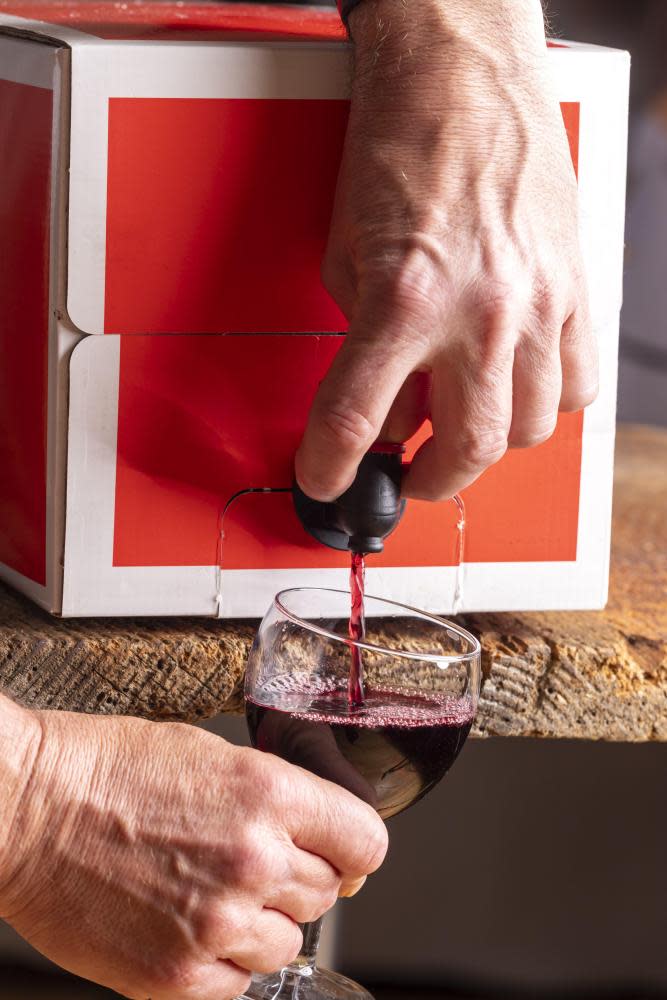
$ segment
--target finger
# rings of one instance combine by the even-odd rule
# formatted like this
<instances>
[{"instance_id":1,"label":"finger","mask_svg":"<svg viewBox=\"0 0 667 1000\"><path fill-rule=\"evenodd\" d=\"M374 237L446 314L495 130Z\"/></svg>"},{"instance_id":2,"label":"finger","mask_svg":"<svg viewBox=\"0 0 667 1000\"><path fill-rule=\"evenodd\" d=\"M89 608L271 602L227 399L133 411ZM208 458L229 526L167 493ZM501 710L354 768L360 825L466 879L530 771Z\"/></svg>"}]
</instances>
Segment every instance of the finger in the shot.
<instances>
[{"instance_id":1,"label":"finger","mask_svg":"<svg viewBox=\"0 0 667 1000\"><path fill-rule=\"evenodd\" d=\"M277 910L265 908L260 911L249 907L244 909L240 918L231 917L226 911L221 917L218 930L219 940L210 944L223 960L230 961L240 968L262 973L269 973L288 965L298 956L303 942L301 930L293 920Z\"/></svg>"},{"instance_id":2,"label":"finger","mask_svg":"<svg viewBox=\"0 0 667 1000\"><path fill-rule=\"evenodd\" d=\"M190 967L182 967L162 968L155 984L150 985L135 995L142 1000L147 997L151 1000L231 1000L242 995L249 988L251 980L250 970L236 966L233 962L225 960L217 960L204 964L199 963Z\"/></svg>"},{"instance_id":3,"label":"finger","mask_svg":"<svg viewBox=\"0 0 667 1000\"><path fill-rule=\"evenodd\" d=\"M330 501L341 495L351 485L362 457L378 437L389 410L413 364L394 351L385 352L378 339L362 337L350 332L318 391L311 410L303 440L297 453L295 465L297 481L306 495L317 500Z\"/></svg>"},{"instance_id":4,"label":"finger","mask_svg":"<svg viewBox=\"0 0 667 1000\"><path fill-rule=\"evenodd\" d=\"M540 349L527 340L520 341L515 352L512 378L513 382L512 418L508 441L511 447L528 448L543 443L553 434L556 426L559 402L561 397L561 366L558 335L554 337Z\"/></svg>"},{"instance_id":5,"label":"finger","mask_svg":"<svg viewBox=\"0 0 667 1000\"><path fill-rule=\"evenodd\" d=\"M599 386L598 349L592 326L588 305L585 301L570 317L563 328L560 344L560 352L562 371L562 390L559 409L564 412L575 412L587 406L596 399Z\"/></svg>"},{"instance_id":6,"label":"finger","mask_svg":"<svg viewBox=\"0 0 667 1000\"><path fill-rule=\"evenodd\" d=\"M417 452L404 479L403 493L408 497L432 500L442 500L450 497L475 481L485 469L499 460L506 451L512 411L512 369L513 351L510 345L503 342L490 358L482 358L474 349L472 354L466 349L456 359L445 355L435 367L431 401L431 416L434 434Z\"/></svg>"},{"instance_id":7,"label":"finger","mask_svg":"<svg viewBox=\"0 0 667 1000\"><path fill-rule=\"evenodd\" d=\"M335 784L302 772L311 781L311 795L300 795L289 814L288 827L293 843L303 850L324 858L346 879L360 878L377 870L384 859L388 845L386 827L373 808Z\"/></svg>"},{"instance_id":8,"label":"finger","mask_svg":"<svg viewBox=\"0 0 667 1000\"><path fill-rule=\"evenodd\" d=\"M415 312L395 307L391 309L376 298L361 303L345 341L317 392L309 417L305 433L296 457L296 476L302 490L313 499L330 501L341 495L353 481L361 458L378 437L392 405L406 379L423 359L424 344L422 324Z\"/></svg>"},{"instance_id":9,"label":"finger","mask_svg":"<svg viewBox=\"0 0 667 1000\"><path fill-rule=\"evenodd\" d=\"M377 796L373 788L343 755L330 727L298 719L291 719L280 714L267 713L260 722L256 735L257 746L274 753L282 759L330 781L346 789L375 808L377 804Z\"/></svg>"},{"instance_id":10,"label":"finger","mask_svg":"<svg viewBox=\"0 0 667 1000\"><path fill-rule=\"evenodd\" d=\"M430 414L430 396L432 375L430 371L421 370L410 374L399 391L380 432L380 440L385 442L400 443L406 442L416 433Z\"/></svg>"},{"instance_id":11,"label":"finger","mask_svg":"<svg viewBox=\"0 0 667 1000\"><path fill-rule=\"evenodd\" d=\"M298 923L312 922L320 917L332 907L338 897L341 884L341 877L338 871L321 857L302 850L292 845L292 852L289 858L289 872L265 899L265 906L278 910Z\"/></svg>"}]
</instances>

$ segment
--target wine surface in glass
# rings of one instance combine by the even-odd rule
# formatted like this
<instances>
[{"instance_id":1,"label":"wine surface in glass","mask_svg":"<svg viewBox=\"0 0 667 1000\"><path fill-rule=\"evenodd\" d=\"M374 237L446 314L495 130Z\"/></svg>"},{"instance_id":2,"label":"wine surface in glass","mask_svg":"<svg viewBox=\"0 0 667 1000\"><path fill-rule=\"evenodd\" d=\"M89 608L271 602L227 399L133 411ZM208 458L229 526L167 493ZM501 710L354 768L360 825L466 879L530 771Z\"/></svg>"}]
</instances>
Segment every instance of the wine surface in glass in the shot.
<instances>
[{"instance_id":1,"label":"wine surface in glass","mask_svg":"<svg viewBox=\"0 0 667 1000\"><path fill-rule=\"evenodd\" d=\"M271 694L245 702L251 740L256 748L271 753L344 787L373 806L384 819L405 810L429 791L446 773L457 757L471 728L473 711L470 699L367 688L362 711L351 712L347 691L313 693L312 707L308 707L308 692L299 692L299 711L287 711L271 704Z\"/></svg>"}]
</instances>

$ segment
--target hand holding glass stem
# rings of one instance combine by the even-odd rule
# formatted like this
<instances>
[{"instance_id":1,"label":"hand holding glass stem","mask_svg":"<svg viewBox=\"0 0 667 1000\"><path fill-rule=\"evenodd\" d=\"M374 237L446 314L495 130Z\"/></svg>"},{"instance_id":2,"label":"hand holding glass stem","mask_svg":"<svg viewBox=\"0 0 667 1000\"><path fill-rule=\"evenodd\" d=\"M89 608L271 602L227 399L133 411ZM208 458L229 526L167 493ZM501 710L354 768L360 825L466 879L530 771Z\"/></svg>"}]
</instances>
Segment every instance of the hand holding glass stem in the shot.
<instances>
[{"instance_id":1,"label":"hand holding glass stem","mask_svg":"<svg viewBox=\"0 0 667 1000\"><path fill-rule=\"evenodd\" d=\"M351 594L347 592L303 588L278 594L263 621L250 655L246 677L246 710L253 745L346 788L372 805L384 819L404 810L428 792L444 775L457 756L469 732L477 702L480 677L480 649L478 641L466 631L439 618L387 601L366 597L367 633L363 639L351 640L347 629ZM315 964L321 921L303 926L304 945L298 960L275 974L254 976L245 1000L343 1000L370 997L362 987L334 973L318 969ZM351 649L363 655L366 694L362 707L350 704L348 687ZM357 831L352 827L347 834L353 840Z\"/></svg>"}]
</instances>

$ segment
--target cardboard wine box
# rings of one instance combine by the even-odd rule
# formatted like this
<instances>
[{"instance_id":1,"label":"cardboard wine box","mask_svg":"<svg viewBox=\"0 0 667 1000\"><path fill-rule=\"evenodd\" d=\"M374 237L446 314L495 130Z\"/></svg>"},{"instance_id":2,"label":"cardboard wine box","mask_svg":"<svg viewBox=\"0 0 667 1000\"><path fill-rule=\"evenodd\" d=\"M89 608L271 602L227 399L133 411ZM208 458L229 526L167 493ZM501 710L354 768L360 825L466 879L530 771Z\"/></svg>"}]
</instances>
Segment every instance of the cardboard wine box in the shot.
<instances>
[{"instance_id":1,"label":"cardboard wine box","mask_svg":"<svg viewBox=\"0 0 667 1000\"><path fill-rule=\"evenodd\" d=\"M211 4L0 1L0 575L50 611L67 616L175 614L261 616L276 590L295 585L346 586L347 558L310 540L295 516L289 491L295 453L313 395L344 336L345 319L322 286L319 274L348 114L350 50L334 10ZM531 451L513 451L465 492L466 525L458 607L467 610L600 608L607 598L619 313L621 307L629 58L625 52L561 42L548 50L579 184L583 244L601 360L601 396L585 413L562 415L552 440ZM367 591L443 613L452 609L457 577L458 510L451 501L438 504L412 502L382 555L369 560Z\"/></svg>"}]
</instances>

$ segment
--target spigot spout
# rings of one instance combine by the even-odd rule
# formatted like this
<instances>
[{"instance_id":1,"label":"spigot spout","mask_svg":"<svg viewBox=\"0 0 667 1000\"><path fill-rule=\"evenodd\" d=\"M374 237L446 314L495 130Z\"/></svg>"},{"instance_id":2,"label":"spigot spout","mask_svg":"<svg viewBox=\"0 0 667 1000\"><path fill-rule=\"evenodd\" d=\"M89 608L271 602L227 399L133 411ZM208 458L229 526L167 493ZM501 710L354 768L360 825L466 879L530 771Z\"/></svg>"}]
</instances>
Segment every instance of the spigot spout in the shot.
<instances>
[{"instance_id":1,"label":"spigot spout","mask_svg":"<svg viewBox=\"0 0 667 1000\"><path fill-rule=\"evenodd\" d=\"M402 455L404 449L393 445L384 447L378 444L363 457L354 482L340 497L329 503L314 500L306 496L295 481L293 488L293 497L296 511L305 530L323 544L335 549L365 554L382 552L386 538L396 529L405 509L405 501L401 499Z\"/></svg>"}]
</instances>

